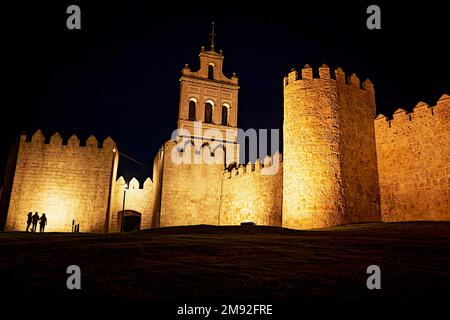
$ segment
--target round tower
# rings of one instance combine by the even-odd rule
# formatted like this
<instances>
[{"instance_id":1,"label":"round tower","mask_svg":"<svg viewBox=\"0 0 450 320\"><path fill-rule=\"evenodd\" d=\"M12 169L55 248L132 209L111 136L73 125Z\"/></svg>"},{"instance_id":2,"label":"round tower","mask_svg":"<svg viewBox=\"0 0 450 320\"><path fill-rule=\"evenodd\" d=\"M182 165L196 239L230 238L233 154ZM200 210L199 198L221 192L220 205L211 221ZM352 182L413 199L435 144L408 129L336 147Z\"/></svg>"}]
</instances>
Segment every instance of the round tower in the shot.
<instances>
[{"instance_id":1,"label":"round tower","mask_svg":"<svg viewBox=\"0 0 450 320\"><path fill-rule=\"evenodd\" d=\"M319 77L314 79L312 68L307 65L301 71L301 79L296 71L292 70L284 80L284 165L283 188L283 227L299 229L319 228L348 223L367 221L380 221L379 200L373 119L375 108L375 103L372 86L368 86L369 82L363 84L364 89L360 87L359 80L354 74L346 84L344 73L340 69L336 70L336 79L332 79L329 68L325 65L319 68Z\"/></svg>"}]
</instances>

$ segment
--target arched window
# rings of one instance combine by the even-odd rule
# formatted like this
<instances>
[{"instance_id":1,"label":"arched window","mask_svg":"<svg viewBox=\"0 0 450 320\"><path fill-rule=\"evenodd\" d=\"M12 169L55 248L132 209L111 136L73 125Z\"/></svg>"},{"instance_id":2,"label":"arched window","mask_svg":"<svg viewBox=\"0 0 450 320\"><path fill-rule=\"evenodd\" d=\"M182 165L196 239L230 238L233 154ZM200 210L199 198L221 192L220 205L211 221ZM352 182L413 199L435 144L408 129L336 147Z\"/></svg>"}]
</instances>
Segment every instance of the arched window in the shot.
<instances>
[{"instance_id":1,"label":"arched window","mask_svg":"<svg viewBox=\"0 0 450 320\"><path fill-rule=\"evenodd\" d=\"M228 125L228 110L227 106L223 105L225 106L222 106L222 122L221 124L225 126Z\"/></svg>"},{"instance_id":2,"label":"arched window","mask_svg":"<svg viewBox=\"0 0 450 320\"><path fill-rule=\"evenodd\" d=\"M191 121L195 121L196 119L196 105L195 101L191 100L190 102L189 100L189 120Z\"/></svg>"},{"instance_id":3,"label":"arched window","mask_svg":"<svg viewBox=\"0 0 450 320\"><path fill-rule=\"evenodd\" d=\"M208 123L212 123L212 119L213 107L211 103L209 102L208 101L205 105L205 118L204 122Z\"/></svg>"},{"instance_id":4,"label":"arched window","mask_svg":"<svg viewBox=\"0 0 450 320\"><path fill-rule=\"evenodd\" d=\"M208 68L208 79L213 80L214 80L214 67L213 65L209 65Z\"/></svg>"}]
</instances>

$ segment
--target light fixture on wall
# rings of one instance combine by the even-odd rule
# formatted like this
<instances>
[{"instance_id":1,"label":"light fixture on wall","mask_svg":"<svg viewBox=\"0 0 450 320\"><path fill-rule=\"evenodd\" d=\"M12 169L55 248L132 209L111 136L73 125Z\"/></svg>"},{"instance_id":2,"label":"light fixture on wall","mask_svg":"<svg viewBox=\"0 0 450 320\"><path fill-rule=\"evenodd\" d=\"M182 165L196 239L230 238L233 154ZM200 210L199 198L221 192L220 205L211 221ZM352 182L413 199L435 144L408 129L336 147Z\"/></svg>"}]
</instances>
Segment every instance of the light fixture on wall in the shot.
<instances>
[{"instance_id":1,"label":"light fixture on wall","mask_svg":"<svg viewBox=\"0 0 450 320\"><path fill-rule=\"evenodd\" d=\"M127 187L128 189L128 184L125 183L122 188L123 188L123 204L121 220L121 224L120 231L123 232L124 217L125 211L125 207L126 191Z\"/></svg>"}]
</instances>

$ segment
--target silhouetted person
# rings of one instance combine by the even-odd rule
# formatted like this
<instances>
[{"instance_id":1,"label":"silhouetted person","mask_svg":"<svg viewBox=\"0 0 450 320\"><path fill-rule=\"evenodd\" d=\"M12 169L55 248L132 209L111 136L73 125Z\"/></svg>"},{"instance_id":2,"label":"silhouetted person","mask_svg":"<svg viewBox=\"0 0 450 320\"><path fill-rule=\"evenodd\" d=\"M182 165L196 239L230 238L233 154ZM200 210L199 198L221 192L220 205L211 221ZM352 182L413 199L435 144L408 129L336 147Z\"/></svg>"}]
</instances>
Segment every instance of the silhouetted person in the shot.
<instances>
[{"instance_id":1,"label":"silhouetted person","mask_svg":"<svg viewBox=\"0 0 450 320\"><path fill-rule=\"evenodd\" d=\"M39 217L38 212L34 212L36 213L32 216L32 232L36 232L37 225L39 220Z\"/></svg>"},{"instance_id":2,"label":"silhouetted person","mask_svg":"<svg viewBox=\"0 0 450 320\"><path fill-rule=\"evenodd\" d=\"M29 232L30 225L32 224L32 212L29 212L27 216L27 223L26 232Z\"/></svg>"},{"instance_id":3,"label":"silhouetted person","mask_svg":"<svg viewBox=\"0 0 450 320\"><path fill-rule=\"evenodd\" d=\"M47 219L45 215L45 214L44 212L39 220L40 220L40 232L44 232L45 227L47 223Z\"/></svg>"}]
</instances>

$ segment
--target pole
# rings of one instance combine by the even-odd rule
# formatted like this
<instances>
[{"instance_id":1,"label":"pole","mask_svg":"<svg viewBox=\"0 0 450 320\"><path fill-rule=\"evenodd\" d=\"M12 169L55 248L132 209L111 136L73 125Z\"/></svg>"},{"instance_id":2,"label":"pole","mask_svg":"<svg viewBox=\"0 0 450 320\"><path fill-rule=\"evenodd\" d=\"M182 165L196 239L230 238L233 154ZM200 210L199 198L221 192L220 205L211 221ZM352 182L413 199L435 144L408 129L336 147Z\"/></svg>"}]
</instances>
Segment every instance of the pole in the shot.
<instances>
[{"instance_id":1,"label":"pole","mask_svg":"<svg viewBox=\"0 0 450 320\"><path fill-rule=\"evenodd\" d=\"M122 214L121 219L121 226L120 231L123 232L124 215L125 213L125 203L126 193L126 189L124 189L123 202Z\"/></svg>"}]
</instances>

